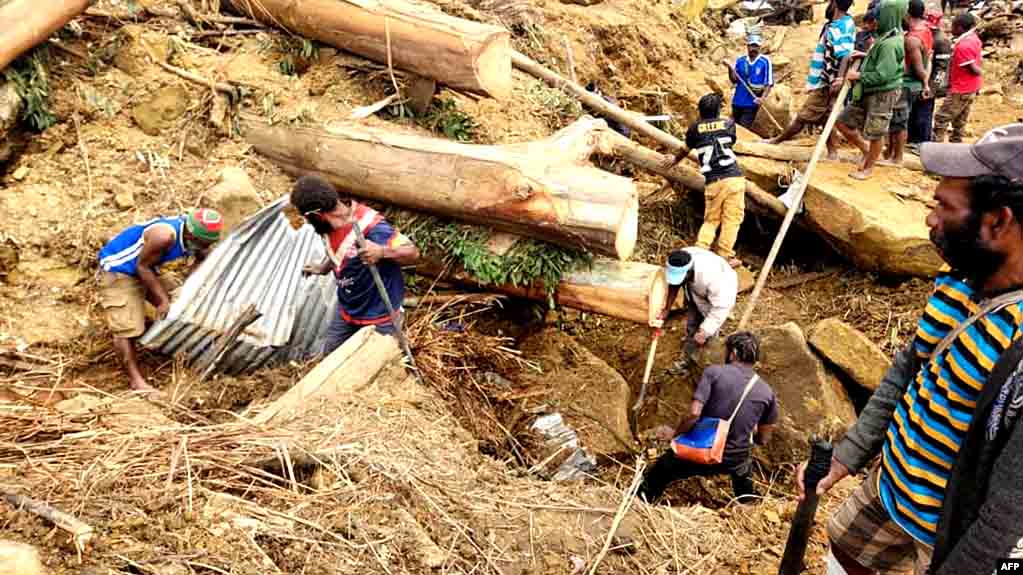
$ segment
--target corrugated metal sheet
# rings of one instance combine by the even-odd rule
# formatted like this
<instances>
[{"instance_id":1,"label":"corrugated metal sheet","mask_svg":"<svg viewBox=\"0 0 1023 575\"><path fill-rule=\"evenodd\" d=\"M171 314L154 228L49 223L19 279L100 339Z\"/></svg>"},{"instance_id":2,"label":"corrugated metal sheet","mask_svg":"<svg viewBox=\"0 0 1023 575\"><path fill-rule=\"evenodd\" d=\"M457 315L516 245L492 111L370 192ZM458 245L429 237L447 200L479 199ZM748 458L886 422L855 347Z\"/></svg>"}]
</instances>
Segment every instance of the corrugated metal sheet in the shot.
<instances>
[{"instance_id":1,"label":"corrugated metal sheet","mask_svg":"<svg viewBox=\"0 0 1023 575\"><path fill-rule=\"evenodd\" d=\"M237 373L292 359L302 359L319 351L336 305L335 283L331 275L302 277L301 270L306 263L323 261L325 253L322 241L308 224L295 231L283 213L288 198L283 198L258 212L233 230L187 280L165 319L153 325L144 335L140 343L147 348L169 355L184 354L190 364L206 365L210 361L216 338L228 328L248 305L253 304L262 316L246 328L218 366L217 371Z\"/></svg>"}]
</instances>

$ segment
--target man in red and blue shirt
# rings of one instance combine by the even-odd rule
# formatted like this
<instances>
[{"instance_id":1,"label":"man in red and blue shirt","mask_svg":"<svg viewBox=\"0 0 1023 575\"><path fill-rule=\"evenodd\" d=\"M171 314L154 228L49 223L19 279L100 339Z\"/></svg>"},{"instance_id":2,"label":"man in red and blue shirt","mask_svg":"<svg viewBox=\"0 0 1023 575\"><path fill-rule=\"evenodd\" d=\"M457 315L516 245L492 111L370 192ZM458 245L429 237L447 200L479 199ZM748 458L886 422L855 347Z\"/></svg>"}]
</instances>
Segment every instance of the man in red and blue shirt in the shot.
<instances>
[{"instance_id":1,"label":"man in red and blue shirt","mask_svg":"<svg viewBox=\"0 0 1023 575\"><path fill-rule=\"evenodd\" d=\"M772 65L769 58L760 52L762 43L760 36L756 34L750 34L747 38L747 54L739 57L733 66L727 59L722 62L728 67L730 79L736 86L732 102L732 118L734 122L748 129L752 129L762 101L767 98L774 83Z\"/></svg>"},{"instance_id":2,"label":"man in red and blue shirt","mask_svg":"<svg viewBox=\"0 0 1023 575\"><path fill-rule=\"evenodd\" d=\"M291 194L291 202L322 237L327 251L327 257L322 263L306 265L303 272L323 275L333 270L338 284L338 309L328 329L323 354L331 353L364 326L373 325L380 333L393 334L396 328L371 274L370 265L377 267L391 303L399 314L405 289L401 266L416 262L420 253L412 242L390 225L378 212L353 200L348 205L331 184L319 176L303 176L296 183ZM362 250L357 247L353 222L357 222L366 238L366 245Z\"/></svg>"}]
</instances>

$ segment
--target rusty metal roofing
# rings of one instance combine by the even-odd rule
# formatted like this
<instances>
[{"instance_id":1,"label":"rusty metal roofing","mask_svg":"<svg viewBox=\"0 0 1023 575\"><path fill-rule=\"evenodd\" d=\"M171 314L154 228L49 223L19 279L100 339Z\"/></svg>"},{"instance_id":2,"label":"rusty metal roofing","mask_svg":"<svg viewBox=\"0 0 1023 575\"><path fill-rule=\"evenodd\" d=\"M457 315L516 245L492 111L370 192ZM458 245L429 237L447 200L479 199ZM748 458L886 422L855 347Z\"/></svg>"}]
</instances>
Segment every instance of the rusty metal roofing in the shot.
<instances>
[{"instance_id":1,"label":"rusty metal roofing","mask_svg":"<svg viewBox=\"0 0 1023 575\"><path fill-rule=\"evenodd\" d=\"M227 330L247 306L253 304L262 316L247 327L219 364L216 372L237 373L292 359L302 359L318 352L336 305L335 283L331 275L302 277L301 270L306 263L322 261L325 256L324 244L308 224L295 230L283 213L288 198L283 198L261 210L234 229L187 280L165 319L154 324L143 336L141 342L146 348L169 355L184 354L188 363L202 367L210 362L217 337Z\"/></svg>"}]
</instances>

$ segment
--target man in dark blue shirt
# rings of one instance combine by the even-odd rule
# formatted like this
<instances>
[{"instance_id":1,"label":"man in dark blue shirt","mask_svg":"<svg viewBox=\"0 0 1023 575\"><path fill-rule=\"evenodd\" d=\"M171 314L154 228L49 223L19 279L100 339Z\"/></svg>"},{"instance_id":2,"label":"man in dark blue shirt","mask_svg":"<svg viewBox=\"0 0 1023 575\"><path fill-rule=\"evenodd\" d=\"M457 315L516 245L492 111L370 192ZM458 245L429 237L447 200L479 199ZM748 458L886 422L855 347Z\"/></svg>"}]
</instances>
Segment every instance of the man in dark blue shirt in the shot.
<instances>
[{"instance_id":1,"label":"man in dark blue shirt","mask_svg":"<svg viewBox=\"0 0 1023 575\"><path fill-rule=\"evenodd\" d=\"M330 183L318 176L303 176L296 183L291 194L291 202L316 231L323 237L327 251L327 257L322 263L307 265L303 273L325 274L333 269L338 283L338 310L328 330L323 352L328 355L361 328L371 324L383 333L394 333L394 325L372 277L369 266L376 265L392 304L398 312L404 298L404 282L400 266L416 262L420 252L409 240L390 225L378 212L353 200L349 206ZM357 222L366 238L365 249L357 248L353 222Z\"/></svg>"}]
</instances>

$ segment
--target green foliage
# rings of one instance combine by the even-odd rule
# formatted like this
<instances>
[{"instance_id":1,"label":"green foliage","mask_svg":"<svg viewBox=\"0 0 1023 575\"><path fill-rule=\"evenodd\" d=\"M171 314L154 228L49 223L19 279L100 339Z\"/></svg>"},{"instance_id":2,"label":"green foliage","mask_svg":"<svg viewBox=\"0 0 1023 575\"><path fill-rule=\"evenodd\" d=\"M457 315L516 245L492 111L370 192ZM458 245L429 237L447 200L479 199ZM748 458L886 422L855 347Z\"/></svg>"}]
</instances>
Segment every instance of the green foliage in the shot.
<instances>
[{"instance_id":1,"label":"green foliage","mask_svg":"<svg viewBox=\"0 0 1023 575\"><path fill-rule=\"evenodd\" d=\"M285 57L278 63L278 67L281 73L287 75L296 75L302 72L308 67L308 63L317 56L318 49L313 42L305 38L298 38L291 40L284 40L281 47Z\"/></svg>"},{"instance_id":2,"label":"green foliage","mask_svg":"<svg viewBox=\"0 0 1023 575\"><path fill-rule=\"evenodd\" d=\"M443 134L449 138L462 142L471 142L474 138L477 126L475 122L470 116L459 110L455 101L448 99L437 99L421 120L421 124L432 131Z\"/></svg>"},{"instance_id":3,"label":"green foliage","mask_svg":"<svg viewBox=\"0 0 1023 575\"><path fill-rule=\"evenodd\" d=\"M543 116L549 126L556 130L566 126L583 115L584 111L578 100L559 89L549 87L541 81L537 80L530 85L526 98L535 103L539 114Z\"/></svg>"},{"instance_id":4,"label":"green foliage","mask_svg":"<svg viewBox=\"0 0 1023 575\"><path fill-rule=\"evenodd\" d=\"M509 284L519 286L542 282L552 306L554 292L563 275L592 262L592 256L586 252L560 247L540 241L525 238L516 243L505 255L499 256L488 250L487 243L492 231L488 228L457 223L419 215L412 216L406 212L394 212L388 214L388 219L393 222L409 236L424 253L442 255L446 263L458 264L483 284L492 285Z\"/></svg>"},{"instance_id":5,"label":"green foliage","mask_svg":"<svg viewBox=\"0 0 1023 575\"><path fill-rule=\"evenodd\" d=\"M13 83L18 94L22 99L25 105L23 110L21 120L37 131L42 131L56 123L56 118L49 110L49 93L48 78L45 63L48 58L48 52L44 46L21 56L7 67L4 73L6 80Z\"/></svg>"}]
</instances>

